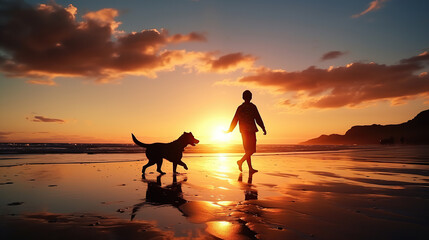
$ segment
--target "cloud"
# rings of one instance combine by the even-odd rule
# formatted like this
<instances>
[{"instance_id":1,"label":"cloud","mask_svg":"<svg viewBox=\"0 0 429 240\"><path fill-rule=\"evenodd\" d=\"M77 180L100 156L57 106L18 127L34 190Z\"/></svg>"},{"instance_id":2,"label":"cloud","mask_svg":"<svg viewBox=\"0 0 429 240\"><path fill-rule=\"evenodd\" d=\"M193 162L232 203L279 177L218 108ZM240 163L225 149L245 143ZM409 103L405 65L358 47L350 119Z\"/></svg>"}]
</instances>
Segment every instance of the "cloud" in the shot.
<instances>
[{"instance_id":1,"label":"cloud","mask_svg":"<svg viewBox=\"0 0 429 240\"><path fill-rule=\"evenodd\" d=\"M358 14L352 15L352 18L357 18L362 16L372 11L374 11L379 9L385 5L382 3L389 1L387 0L375 0L371 2L370 1L368 8L362 12Z\"/></svg>"},{"instance_id":2,"label":"cloud","mask_svg":"<svg viewBox=\"0 0 429 240\"><path fill-rule=\"evenodd\" d=\"M206 37L203 35L199 33L193 32L190 33L186 35L178 34L172 35L174 36L169 37L169 42L177 43L180 42L197 41L207 41Z\"/></svg>"},{"instance_id":3,"label":"cloud","mask_svg":"<svg viewBox=\"0 0 429 240\"><path fill-rule=\"evenodd\" d=\"M421 62L429 61L429 53L426 51L416 56L414 56L410 58L406 59L402 59L400 62L403 64L419 64Z\"/></svg>"},{"instance_id":4,"label":"cloud","mask_svg":"<svg viewBox=\"0 0 429 240\"><path fill-rule=\"evenodd\" d=\"M110 8L105 8L107 9L103 9L93 12L89 12L83 15L83 19L85 19L87 23L89 22L93 22L100 26L106 26L110 27L113 32L118 28L121 23L122 22L116 22L115 19L119 14L118 10ZM68 7L73 9L73 11L65 10L68 12L72 15L74 16L77 12L77 8L70 4ZM86 23L81 23L84 24Z\"/></svg>"},{"instance_id":5,"label":"cloud","mask_svg":"<svg viewBox=\"0 0 429 240\"><path fill-rule=\"evenodd\" d=\"M392 104L399 104L420 96L429 97L429 75L424 71L422 71L429 62L429 54L424 53L417 56L401 60L398 64L390 65L371 63L352 63L345 66L336 67L332 67L325 69L312 66L304 70L300 71L289 72L282 70L274 70L262 68L253 75L243 77L238 80L242 84L253 83L260 86L269 87L273 87L281 93L290 93L295 94L295 99L284 101L284 104L290 106L297 106L303 108L337 108L346 106L351 107L374 101L386 100L390 100Z\"/></svg>"},{"instance_id":6,"label":"cloud","mask_svg":"<svg viewBox=\"0 0 429 240\"><path fill-rule=\"evenodd\" d=\"M338 51L332 51L325 53L321 58L322 61L334 59L339 57L345 54L346 54L346 52Z\"/></svg>"},{"instance_id":7,"label":"cloud","mask_svg":"<svg viewBox=\"0 0 429 240\"><path fill-rule=\"evenodd\" d=\"M66 121L61 119L49 118L42 116L35 116L31 118L27 117L26 119L33 122L39 122L56 123L65 123Z\"/></svg>"},{"instance_id":8,"label":"cloud","mask_svg":"<svg viewBox=\"0 0 429 240\"><path fill-rule=\"evenodd\" d=\"M194 41L206 41L205 35L195 32L171 35L165 30L147 29L139 32L127 33L117 30L121 23L114 20L119 15L116 9L108 8L84 14L81 21L76 19L77 8L70 4L67 8L53 2L32 6L19 1L8 1L0 7L1 18L0 25L0 71L10 77L22 77L30 79L29 83L38 84L55 85L53 79L60 76L95 78L99 82L109 82L126 74L154 77L158 71L171 70L178 65L190 64L195 58L204 53L189 52L182 50L170 50L164 49L170 44Z\"/></svg>"},{"instance_id":9,"label":"cloud","mask_svg":"<svg viewBox=\"0 0 429 240\"><path fill-rule=\"evenodd\" d=\"M56 82L52 79L30 79L32 80L28 80L27 83L38 85L47 85L52 86L56 85Z\"/></svg>"},{"instance_id":10,"label":"cloud","mask_svg":"<svg viewBox=\"0 0 429 240\"><path fill-rule=\"evenodd\" d=\"M12 132L8 132L0 131L0 136L4 136L9 135L14 133Z\"/></svg>"},{"instance_id":11,"label":"cloud","mask_svg":"<svg viewBox=\"0 0 429 240\"><path fill-rule=\"evenodd\" d=\"M13 132L0 131L0 142L5 142L9 139L10 135L12 135L15 133Z\"/></svg>"},{"instance_id":12,"label":"cloud","mask_svg":"<svg viewBox=\"0 0 429 240\"><path fill-rule=\"evenodd\" d=\"M256 59L254 56L237 52L238 53L234 53L223 55L216 59L209 59L207 60L207 64L209 68L208 71L219 72L227 72L236 70L240 68L244 69L245 70L251 69L253 64Z\"/></svg>"}]
</instances>

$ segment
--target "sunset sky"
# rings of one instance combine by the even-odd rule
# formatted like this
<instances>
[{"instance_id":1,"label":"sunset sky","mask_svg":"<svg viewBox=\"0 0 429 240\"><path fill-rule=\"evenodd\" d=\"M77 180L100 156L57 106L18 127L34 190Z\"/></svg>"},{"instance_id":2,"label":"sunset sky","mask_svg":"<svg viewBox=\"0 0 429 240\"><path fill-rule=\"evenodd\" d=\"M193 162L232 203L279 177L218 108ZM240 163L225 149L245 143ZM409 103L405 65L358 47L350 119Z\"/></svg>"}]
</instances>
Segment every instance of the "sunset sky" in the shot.
<instances>
[{"instance_id":1,"label":"sunset sky","mask_svg":"<svg viewBox=\"0 0 429 240\"><path fill-rule=\"evenodd\" d=\"M249 89L265 123L268 134L258 133L258 143L294 144L323 134L343 133L353 125L380 124L394 124L407 121L421 111L429 108L429 2L425 0L357 0L353 1L335 0L276 1L262 0L235 1L209 0L95 1L0 1L0 142L131 143L130 132L134 133L142 142L172 141L185 131L190 131L203 143L241 143L239 132L237 127L228 142L221 133L228 128L237 107L242 102L241 95L244 90Z\"/></svg>"}]
</instances>

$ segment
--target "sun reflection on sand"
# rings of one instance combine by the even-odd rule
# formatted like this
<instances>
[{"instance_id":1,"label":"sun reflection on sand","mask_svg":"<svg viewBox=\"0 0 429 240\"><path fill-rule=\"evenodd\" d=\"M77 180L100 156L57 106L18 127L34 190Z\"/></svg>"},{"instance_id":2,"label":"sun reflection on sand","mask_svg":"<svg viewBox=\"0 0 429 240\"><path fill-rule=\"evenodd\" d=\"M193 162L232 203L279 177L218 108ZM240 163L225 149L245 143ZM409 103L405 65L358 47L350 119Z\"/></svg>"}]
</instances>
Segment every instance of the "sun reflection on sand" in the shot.
<instances>
[{"instance_id":1,"label":"sun reflection on sand","mask_svg":"<svg viewBox=\"0 0 429 240\"><path fill-rule=\"evenodd\" d=\"M216 237L223 239L243 239L242 235L241 238L237 235L240 229L240 225L234 224L230 222L226 221L212 221L206 223L207 226L206 231Z\"/></svg>"},{"instance_id":2,"label":"sun reflection on sand","mask_svg":"<svg viewBox=\"0 0 429 240\"><path fill-rule=\"evenodd\" d=\"M229 160L232 160L226 156L228 155L226 154L217 154L217 158L218 162L216 165L216 171L222 173L230 173L236 170L236 168L232 163L234 162ZM222 176L225 177L227 177L227 175Z\"/></svg>"}]
</instances>

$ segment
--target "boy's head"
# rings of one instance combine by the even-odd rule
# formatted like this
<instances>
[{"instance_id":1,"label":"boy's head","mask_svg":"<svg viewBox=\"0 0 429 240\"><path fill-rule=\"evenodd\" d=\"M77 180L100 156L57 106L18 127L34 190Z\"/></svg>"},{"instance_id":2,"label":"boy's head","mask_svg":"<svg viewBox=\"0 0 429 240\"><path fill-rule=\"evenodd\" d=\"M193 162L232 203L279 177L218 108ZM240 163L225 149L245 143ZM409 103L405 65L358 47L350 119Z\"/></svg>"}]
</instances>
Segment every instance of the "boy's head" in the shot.
<instances>
[{"instance_id":1,"label":"boy's head","mask_svg":"<svg viewBox=\"0 0 429 240\"><path fill-rule=\"evenodd\" d=\"M252 94L249 90L245 90L243 93L242 97L244 101L245 100L247 103L248 101L249 103L252 98Z\"/></svg>"}]
</instances>

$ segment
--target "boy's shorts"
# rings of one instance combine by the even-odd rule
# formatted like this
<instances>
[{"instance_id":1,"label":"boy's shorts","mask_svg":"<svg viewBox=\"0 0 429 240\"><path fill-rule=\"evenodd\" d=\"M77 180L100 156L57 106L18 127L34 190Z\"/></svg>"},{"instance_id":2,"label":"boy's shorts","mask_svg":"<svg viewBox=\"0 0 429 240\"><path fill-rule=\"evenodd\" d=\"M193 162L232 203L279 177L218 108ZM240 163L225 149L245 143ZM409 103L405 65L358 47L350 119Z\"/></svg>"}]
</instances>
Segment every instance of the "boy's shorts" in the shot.
<instances>
[{"instance_id":1,"label":"boy's shorts","mask_svg":"<svg viewBox=\"0 0 429 240\"><path fill-rule=\"evenodd\" d=\"M243 146L246 154L252 154L256 152L256 132L243 132L245 131L241 132L243 142Z\"/></svg>"}]
</instances>

